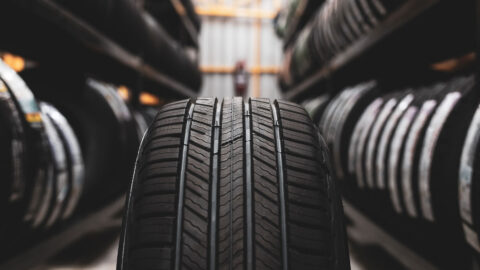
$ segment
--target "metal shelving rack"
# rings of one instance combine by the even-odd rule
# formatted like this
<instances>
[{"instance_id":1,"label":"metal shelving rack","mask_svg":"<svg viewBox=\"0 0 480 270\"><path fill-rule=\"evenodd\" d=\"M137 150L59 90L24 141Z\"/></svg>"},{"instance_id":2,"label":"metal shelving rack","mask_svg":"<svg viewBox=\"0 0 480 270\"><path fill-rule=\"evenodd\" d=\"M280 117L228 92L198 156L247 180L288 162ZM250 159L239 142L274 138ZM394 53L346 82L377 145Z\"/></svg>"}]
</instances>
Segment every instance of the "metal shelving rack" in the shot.
<instances>
[{"instance_id":1,"label":"metal shelving rack","mask_svg":"<svg viewBox=\"0 0 480 270\"><path fill-rule=\"evenodd\" d=\"M439 61L464 55L475 51L477 72L480 72L478 57L480 53L480 0L460 1L436 0L409 0L371 32L355 42L341 53L334 57L322 67L304 80L285 91L284 98L298 102L328 92L334 94L345 86L374 78L381 78L382 82L405 83L411 82L405 78L418 71L418 76L428 76L433 60ZM393 257L407 269L454 269L450 264L461 261L465 269L480 269L479 256L460 238L452 240L453 236L439 236L440 229L431 230L431 225L419 222L412 224L405 222L405 217L393 214L393 210L383 206L374 205L357 190L352 190L345 184L344 191L344 209L349 237L352 242L365 246L379 247ZM404 62L405 54L401 54L406 37L411 37L410 32L416 32L416 36L422 38L409 43L410 54ZM449 44L438 43L442 30L446 40L451 39ZM464 18L467 17L475 18L476 22L467 19L458 24L454 18ZM452 42L463 43L468 40L468 45L461 47L452 46ZM449 18L449 24L441 24L439 20ZM462 6L459 10L451 9L456 4ZM420 32L426 29L432 29L432 33ZM421 59L424 53L433 57ZM436 37L434 41L427 40L432 36ZM424 28L417 31L419 25ZM455 37L464 38L456 41ZM406 225L399 228L398 224ZM441 28L446 25L451 28ZM436 42L437 47L431 47ZM427 50L434 50L430 54Z\"/></svg>"},{"instance_id":2,"label":"metal shelving rack","mask_svg":"<svg viewBox=\"0 0 480 270\"><path fill-rule=\"evenodd\" d=\"M175 99L196 96L196 92L145 62L141 55L136 55L125 49L120 45L53 0L5 0L0 5L0 9L6 11L0 20L0 30L2 34L2 49L26 57L34 63L41 63L44 71L54 71L55 78L69 86L73 82L68 80L91 76L116 84L129 86L134 92L147 91L166 99ZM66 247L92 232L121 225L125 200L125 194L117 194L92 209L82 209L69 220L48 231L44 232L38 237L34 235L27 240L15 243L4 252L0 261L0 269L31 269L50 259ZM185 13L183 5L178 0L170 0L193 42L197 47L197 32L192 23ZM73 84L70 89L64 91L78 90Z\"/></svg>"},{"instance_id":3,"label":"metal shelving rack","mask_svg":"<svg viewBox=\"0 0 480 270\"><path fill-rule=\"evenodd\" d=\"M408 36L405 31L412 22L422 19L422 15L443 4L441 13L449 10L443 6L446 6L448 1L438 0L409 0L398 9L388 16L381 24L376 27L369 33L356 41L341 53L335 56L318 70L302 81L285 91L285 99L297 101L318 86L324 84L328 85L332 77L338 76L345 69L349 69L350 74L357 72L365 72L357 67L361 66L363 70L365 67L369 68L376 65L367 61L389 50L393 53L396 53L391 47L385 48L380 45L388 39L395 39L396 33L401 31L403 36ZM355 70L350 69L353 63L356 63L362 60L362 64L357 66ZM367 59L360 59L367 54L371 56ZM399 41L398 37L395 42Z\"/></svg>"},{"instance_id":4,"label":"metal shelving rack","mask_svg":"<svg viewBox=\"0 0 480 270\"><path fill-rule=\"evenodd\" d=\"M318 71L293 88L288 90L285 98L289 99L293 99L312 88L315 85L326 79L337 70L346 65L351 61L362 54L367 50L371 48L381 40L399 28L405 25L431 7L435 4L439 2L439 0L410 0L400 8L397 10L369 34L364 36L351 45L343 52L335 57L327 63Z\"/></svg>"},{"instance_id":5,"label":"metal shelving rack","mask_svg":"<svg viewBox=\"0 0 480 270\"><path fill-rule=\"evenodd\" d=\"M39 57L42 62L53 66L70 65L83 72L102 78L109 82L128 85L133 89L138 88L138 84L142 83L142 90L146 90L158 95L175 98L195 96L195 92L191 89L155 68L144 61L141 55L136 55L128 51L121 46L63 7L52 0L10 0L1 5L8 4L13 10L19 21L16 25L22 30L9 30L10 25L5 26L4 41L10 51L27 57L31 57L35 62ZM191 36L196 34L191 23L185 14L178 13ZM28 20L31 25L22 24L22 20ZM51 37L55 37L55 42L48 42Z\"/></svg>"}]
</instances>

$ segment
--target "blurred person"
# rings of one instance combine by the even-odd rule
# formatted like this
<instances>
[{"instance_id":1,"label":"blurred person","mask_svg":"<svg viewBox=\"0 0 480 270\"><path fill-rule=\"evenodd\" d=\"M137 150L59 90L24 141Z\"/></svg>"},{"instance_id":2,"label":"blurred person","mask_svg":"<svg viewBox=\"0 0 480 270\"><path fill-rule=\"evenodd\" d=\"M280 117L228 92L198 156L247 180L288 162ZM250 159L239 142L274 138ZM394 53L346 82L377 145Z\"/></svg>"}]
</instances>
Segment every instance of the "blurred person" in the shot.
<instances>
[{"instance_id":1,"label":"blurred person","mask_svg":"<svg viewBox=\"0 0 480 270\"><path fill-rule=\"evenodd\" d=\"M248 85L248 73L245 69L245 62L243 61L238 61L235 66L234 74L233 78L234 82L234 92L235 96L238 96L245 97L247 93Z\"/></svg>"}]
</instances>

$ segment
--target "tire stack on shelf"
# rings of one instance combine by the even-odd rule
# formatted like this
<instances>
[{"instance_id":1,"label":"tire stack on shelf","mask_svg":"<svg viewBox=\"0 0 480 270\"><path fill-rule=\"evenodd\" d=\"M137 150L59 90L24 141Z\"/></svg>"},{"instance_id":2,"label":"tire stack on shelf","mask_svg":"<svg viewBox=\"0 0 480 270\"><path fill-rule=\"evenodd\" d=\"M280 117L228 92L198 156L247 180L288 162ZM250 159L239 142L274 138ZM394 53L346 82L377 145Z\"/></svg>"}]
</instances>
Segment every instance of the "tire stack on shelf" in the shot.
<instances>
[{"instance_id":1,"label":"tire stack on shelf","mask_svg":"<svg viewBox=\"0 0 480 270\"><path fill-rule=\"evenodd\" d=\"M86 1L54 0L25 1L7 0L0 4L5 16L0 19L0 29L3 35L0 45L0 58L7 54L18 55L25 65L18 69L18 74L0 61L0 168L3 181L0 185L0 210L6 219L0 223L0 239L10 248L0 255L0 269L30 269L37 266L83 235L117 224L123 196L131 179L138 147L149 125L153 122L160 106L167 102L181 98L194 97L200 89L201 75L198 66L198 37L200 21L190 0L153 1L119 0ZM116 85L130 90L128 99L119 93ZM146 92L151 100L143 102L142 98ZM17 23L13 26L9 23L14 17Z\"/></svg>"},{"instance_id":2,"label":"tire stack on shelf","mask_svg":"<svg viewBox=\"0 0 480 270\"><path fill-rule=\"evenodd\" d=\"M459 194L459 208L462 221L462 227L466 241L480 254L479 234L480 232L480 213L478 212L480 209L478 190L480 183L480 179L478 174L479 170L479 164L480 160L479 155L479 138L480 110L478 106L468 129L467 135L464 143L460 161L459 176L459 186L458 190Z\"/></svg>"},{"instance_id":3,"label":"tire stack on shelf","mask_svg":"<svg viewBox=\"0 0 480 270\"><path fill-rule=\"evenodd\" d=\"M1 237L11 237L11 233L21 231L24 225L31 229L48 228L70 217L75 209L83 189L84 169L83 159L77 138L65 117L49 104L37 102L32 92L21 78L11 69L7 65L0 61L0 81L2 100L2 134L5 144L2 148L2 165L2 175L6 177L2 183L2 208L8 218L1 224L5 227Z\"/></svg>"},{"instance_id":4,"label":"tire stack on shelf","mask_svg":"<svg viewBox=\"0 0 480 270\"><path fill-rule=\"evenodd\" d=\"M367 35L374 29L393 12L401 6L406 1L402 0L389 1L371 0L355 1L341 0L325 1L308 26L303 29L296 40L288 50L287 48L284 70L280 78L281 84L287 87L297 84L317 70L323 67L324 64L343 51L355 42Z\"/></svg>"},{"instance_id":5,"label":"tire stack on shelf","mask_svg":"<svg viewBox=\"0 0 480 270\"><path fill-rule=\"evenodd\" d=\"M429 230L437 236L455 240L454 246L458 243L464 243L463 234L470 245L478 251L480 246L477 233L475 209L478 209L475 189L478 185L475 181L478 143L478 106L479 102L474 75L461 75L448 80L405 90L388 91L375 82L364 83L343 90L331 99L326 106L322 103L318 103L318 107L324 108L318 124L331 150L332 164L336 177L342 180L346 198L354 202L359 207L370 211L378 222L389 224L391 231L401 230L398 226L410 226L419 232ZM312 111L319 110L313 107Z\"/></svg>"},{"instance_id":6,"label":"tire stack on shelf","mask_svg":"<svg viewBox=\"0 0 480 270\"><path fill-rule=\"evenodd\" d=\"M159 21L150 15L151 14L138 5L132 0L84 1L66 0L56 0L61 4L103 33L117 42L123 47L134 54L143 56L146 62L174 79L182 82L192 89L199 89L201 84L201 75L197 66L186 54L183 47L175 40L171 39L160 23L167 25L166 21ZM170 9L166 8L165 12L172 13Z\"/></svg>"},{"instance_id":7,"label":"tire stack on shelf","mask_svg":"<svg viewBox=\"0 0 480 270\"><path fill-rule=\"evenodd\" d=\"M378 239L368 240L383 248L409 269L418 267L410 255L415 255L432 265L452 269L468 268L472 258L470 246L480 252L478 217L480 205L475 195L479 185L476 181L478 138L477 129L479 116L474 117L479 101L475 83L478 77L474 55L478 55L473 29L479 25L474 23L478 16L468 10L477 10L479 2L471 0L458 2L430 0L421 1L407 0L386 1L380 0L331 0L324 2L304 26L296 30L293 40L284 35L284 62L279 81L286 98L303 104L318 126L330 148L333 172L341 183L353 224L350 228L354 235L380 230L386 232L387 240L379 235ZM451 25L444 24L444 17L455 18ZM281 16L292 12L286 9L279 16L278 23L282 22ZM370 222L361 222L358 216L363 217Z\"/></svg>"},{"instance_id":8,"label":"tire stack on shelf","mask_svg":"<svg viewBox=\"0 0 480 270\"><path fill-rule=\"evenodd\" d=\"M38 101L33 93L22 78L0 59L0 104L1 170L2 180L0 198L0 211L7 217L0 226L0 239L6 243L12 243L11 250L2 254L0 261L6 259L12 253L33 239L39 239L66 225L73 216L91 211L106 201L121 195L127 186L132 174L135 156L138 147L152 115L152 110L144 109L145 118L139 111L133 112L112 86L89 78L82 93L46 94L40 91L43 101Z\"/></svg>"},{"instance_id":9,"label":"tire stack on shelf","mask_svg":"<svg viewBox=\"0 0 480 270\"><path fill-rule=\"evenodd\" d=\"M124 190L132 173L134 160L139 143L139 137L136 123L131 110L125 103L112 86L88 78L84 88L80 93L72 94L66 93L62 94L57 92L53 95L42 95L45 99L54 104L69 118L82 146L82 151L85 158L86 169L85 174L84 193L88 194L81 200L93 206L97 203L99 198Z\"/></svg>"}]
</instances>

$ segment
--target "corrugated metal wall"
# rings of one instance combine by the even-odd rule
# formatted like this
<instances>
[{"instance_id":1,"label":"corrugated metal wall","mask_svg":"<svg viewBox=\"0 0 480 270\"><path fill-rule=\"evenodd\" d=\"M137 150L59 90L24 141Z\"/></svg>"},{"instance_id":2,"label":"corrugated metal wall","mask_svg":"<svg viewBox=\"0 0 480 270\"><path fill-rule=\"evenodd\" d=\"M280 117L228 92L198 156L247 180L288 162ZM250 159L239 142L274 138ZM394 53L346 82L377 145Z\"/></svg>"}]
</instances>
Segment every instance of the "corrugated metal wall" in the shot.
<instances>
[{"instance_id":1,"label":"corrugated metal wall","mask_svg":"<svg viewBox=\"0 0 480 270\"><path fill-rule=\"evenodd\" d=\"M262 97L276 98L280 96L277 81L277 73L282 61L282 42L276 36L274 31L272 17L283 3L284 0L241 0L237 1L231 0L219 0L215 1L197 0L195 4L202 19L202 30L200 36L200 46L199 59L201 68L204 72L201 96L211 96L224 97L233 95L233 76L230 72L238 61L245 61L248 71L250 71L248 92L250 96L258 95ZM260 73L257 78L256 73Z\"/></svg>"}]
</instances>

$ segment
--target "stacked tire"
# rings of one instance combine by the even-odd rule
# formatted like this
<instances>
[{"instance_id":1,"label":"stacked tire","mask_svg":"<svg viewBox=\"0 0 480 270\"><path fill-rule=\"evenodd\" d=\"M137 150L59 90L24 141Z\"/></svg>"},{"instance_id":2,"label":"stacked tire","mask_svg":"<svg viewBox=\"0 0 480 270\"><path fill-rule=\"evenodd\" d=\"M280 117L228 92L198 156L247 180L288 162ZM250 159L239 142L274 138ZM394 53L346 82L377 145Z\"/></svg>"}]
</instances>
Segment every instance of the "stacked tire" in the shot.
<instances>
[{"instance_id":1,"label":"stacked tire","mask_svg":"<svg viewBox=\"0 0 480 270\"><path fill-rule=\"evenodd\" d=\"M112 86L92 79L87 79L84 88L77 93L62 92L58 91L52 96L45 96L51 103L56 105L59 109L71 122L72 126L80 141L81 149L85 159L85 178L82 205L86 207L91 207L96 205L105 197L125 190L132 172L135 156L139 142L138 126L131 111Z\"/></svg>"},{"instance_id":2,"label":"stacked tire","mask_svg":"<svg viewBox=\"0 0 480 270\"><path fill-rule=\"evenodd\" d=\"M80 1L68 0L55 0L60 4L64 6L69 10L99 31L115 41L122 47L136 55L142 56L144 61L192 90L199 91L201 84L201 75L196 63L189 58L181 44L171 38L160 24L148 13L133 0L105 0L101 1L91 0ZM172 12L172 10L167 4L167 11ZM165 3L166 1L155 1Z\"/></svg>"},{"instance_id":3,"label":"stacked tire","mask_svg":"<svg viewBox=\"0 0 480 270\"><path fill-rule=\"evenodd\" d=\"M78 141L67 120L53 107L45 103L38 103L33 94L22 79L12 70L0 61L0 88L2 108L2 134L4 145L2 145L2 168L1 175L6 178L2 182L2 210L9 218L3 222L5 236L26 228L49 228L54 224L71 216L77 204L83 181L83 163Z\"/></svg>"},{"instance_id":4,"label":"stacked tire","mask_svg":"<svg viewBox=\"0 0 480 270\"><path fill-rule=\"evenodd\" d=\"M470 124L463 148L461 158L459 173L459 184L458 188L459 196L459 209L462 221L462 227L464 234L466 240L473 249L480 253L479 235L480 229L480 216L478 211L480 210L478 191L480 184L480 179L478 174L479 170L479 152L479 141L480 107L478 107Z\"/></svg>"},{"instance_id":5,"label":"stacked tire","mask_svg":"<svg viewBox=\"0 0 480 270\"><path fill-rule=\"evenodd\" d=\"M475 211L477 202L475 195L475 163L478 145L478 126L479 112L475 114L479 101L475 88L475 78L471 75L462 75L447 80L405 90L387 91L371 82L346 89L333 98L324 111L319 124L321 130L332 150L333 164L337 178L341 179L347 190L348 198L370 210L381 223L401 222L419 230L429 230L439 234L445 234L444 239L462 240L461 215L463 222L463 231L468 242L479 250ZM366 88L362 98L353 93ZM357 105L357 111L350 110Z\"/></svg>"},{"instance_id":6,"label":"stacked tire","mask_svg":"<svg viewBox=\"0 0 480 270\"><path fill-rule=\"evenodd\" d=\"M284 70L281 80L282 84L286 86L292 86L303 80L315 71L323 67L323 65L354 43L367 35L377 28L386 18L403 5L407 1L401 0L389 1L367 0L358 1L340 0L326 1L320 8L311 23L310 27L306 27L299 36L287 56L285 61Z\"/></svg>"},{"instance_id":7,"label":"stacked tire","mask_svg":"<svg viewBox=\"0 0 480 270\"><path fill-rule=\"evenodd\" d=\"M63 224L77 212L85 213L95 208L100 204L119 196L126 190L133 171L134 161L140 141L147 127L147 116L152 114L151 110L143 110L144 114L131 110L112 86L90 79L86 81L84 89L76 93L64 90L62 95L52 89L48 93L41 91L41 84L33 80L31 85L38 86L37 91L33 93L22 78L4 63L0 61L0 174L2 178L0 190L0 210L5 217L0 226L0 238L7 243L13 243L11 253L33 239L37 239ZM37 94L46 101L39 101L35 98ZM6 251L2 256L9 256Z\"/></svg>"}]
</instances>

